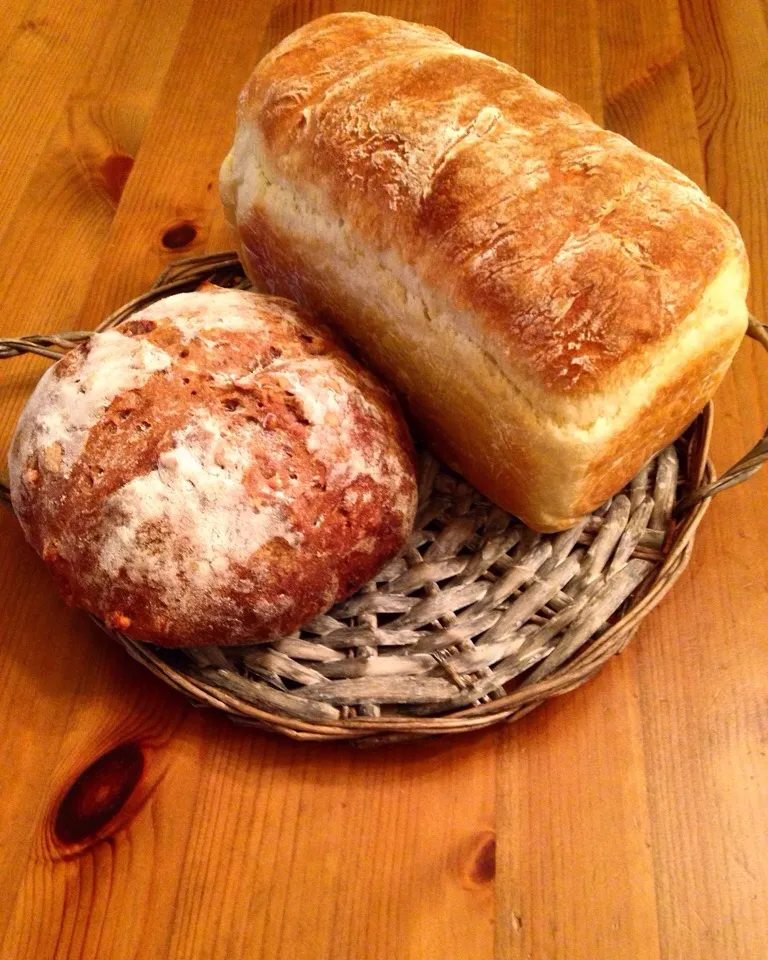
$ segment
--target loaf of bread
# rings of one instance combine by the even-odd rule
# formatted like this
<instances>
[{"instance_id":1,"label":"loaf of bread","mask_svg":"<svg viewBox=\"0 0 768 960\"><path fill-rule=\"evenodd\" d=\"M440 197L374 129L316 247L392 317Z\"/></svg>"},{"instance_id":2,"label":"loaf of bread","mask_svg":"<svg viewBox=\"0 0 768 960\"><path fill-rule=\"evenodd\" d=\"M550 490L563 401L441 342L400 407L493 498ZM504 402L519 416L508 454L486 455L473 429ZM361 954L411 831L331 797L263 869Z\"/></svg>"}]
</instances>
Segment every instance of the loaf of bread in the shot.
<instances>
[{"instance_id":1,"label":"loaf of bread","mask_svg":"<svg viewBox=\"0 0 768 960\"><path fill-rule=\"evenodd\" d=\"M262 60L241 94L235 142L221 170L221 193L247 268L256 284L321 311L400 392L437 453L492 499L540 531L564 529L622 487L649 457L681 433L717 388L745 331L748 269L742 242L734 224L695 184L665 163L591 121L584 111L503 63L462 47L436 29L361 13L324 16L293 33Z\"/></svg>"},{"instance_id":2,"label":"loaf of bread","mask_svg":"<svg viewBox=\"0 0 768 960\"><path fill-rule=\"evenodd\" d=\"M416 482L412 446L398 407L384 388L339 348L330 335L285 300L211 287L163 299L72 351L45 374L23 412L13 439L9 463L13 504L28 539L52 571L65 598L133 638L166 646L249 643L279 638L356 590L401 548L411 530L416 504Z\"/></svg>"}]
</instances>

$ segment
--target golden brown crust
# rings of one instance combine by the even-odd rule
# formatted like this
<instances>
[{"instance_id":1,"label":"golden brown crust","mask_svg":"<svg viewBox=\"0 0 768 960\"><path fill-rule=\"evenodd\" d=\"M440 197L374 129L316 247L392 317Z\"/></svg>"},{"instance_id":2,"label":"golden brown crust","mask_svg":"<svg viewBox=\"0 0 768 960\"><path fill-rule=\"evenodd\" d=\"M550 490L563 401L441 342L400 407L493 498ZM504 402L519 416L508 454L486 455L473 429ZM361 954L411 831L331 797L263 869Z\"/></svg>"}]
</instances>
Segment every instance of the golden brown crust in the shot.
<instances>
[{"instance_id":1,"label":"golden brown crust","mask_svg":"<svg viewBox=\"0 0 768 960\"><path fill-rule=\"evenodd\" d=\"M508 66L459 46L439 31L368 14L341 14L320 18L292 34L260 63L241 96L239 123L256 125L272 168L288 182L318 185L334 208L373 250L393 250L417 271L420 279L476 318L473 333L515 375L553 393L576 396L609 389L665 340L693 309L727 257L745 258L735 226L692 182L666 164L592 122L582 110Z\"/></svg>"},{"instance_id":2,"label":"golden brown crust","mask_svg":"<svg viewBox=\"0 0 768 960\"><path fill-rule=\"evenodd\" d=\"M653 402L664 409L664 418L657 416L651 406L634 419L628 429L613 436L591 463L587 478L573 507L573 520L589 512L622 488L644 463L666 446L678 438L712 396L723 378L740 341L731 339L714 345L710 350L702 354L674 380L667 384Z\"/></svg>"},{"instance_id":3,"label":"golden brown crust","mask_svg":"<svg viewBox=\"0 0 768 960\"><path fill-rule=\"evenodd\" d=\"M264 59L242 93L235 143L221 170L222 200L237 234L245 264L256 284L310 306L355 342L368 362L398 388L434 449L488 496L538 530L564 529L626 483L645 460L680 432L714 392L745 330L748 271L743 245L734 224L690 181L661 161L592 123L583 111L501 63L460 47L439 31L365 14L327 16L297 31Z\"/></svg>"},{"instance_id":4,"label":"golden brown crust","mask_svg":"<svg viewBox=\"0 0 768 960\"><path fill-rule=\"evenodd\" d=\"M13 502L29 540L53 572L64 596L135 638L168 646L254 642L282 636L357 588L403 545L414 518L416 486L412 446L404 422L390 394L336 345L330 334L287 301L210 287L207 292L169 297L70 353L49 371L20 419L10 458Z\"/></svg>"}]
</instances>

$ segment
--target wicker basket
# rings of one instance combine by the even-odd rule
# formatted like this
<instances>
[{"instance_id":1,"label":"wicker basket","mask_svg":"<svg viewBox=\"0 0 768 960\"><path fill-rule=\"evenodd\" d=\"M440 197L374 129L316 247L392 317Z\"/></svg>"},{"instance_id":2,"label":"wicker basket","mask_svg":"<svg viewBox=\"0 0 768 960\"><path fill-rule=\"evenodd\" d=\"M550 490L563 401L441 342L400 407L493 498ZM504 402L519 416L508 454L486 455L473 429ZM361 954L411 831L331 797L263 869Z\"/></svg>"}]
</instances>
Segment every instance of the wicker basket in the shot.
<instances>
[{"instance_id":1,"label":"wicker basket","mask_svg":"<svg viewBox=\"0 0 768 960\"><path fill-rule=\"evenodd\" d=\"M141 663L196 704L220 708L237 721L268 728L298 739L321 740L353 739L366 744L472 730L523 716L547 699L578 687L627 644L639 624L678 579L691 557L695 532L713 494L752 475L768 457L767 437L717 481L707 455L712 424L710 404L677 442L649 463L625 490L566 533L540 536L491 503L425 451L421 453L419 514L407 548L354 596L277 643L244 647L207 647L178 652L140 643L99 625ZM109 328L156 299L209 281L228 286L248 287L236 255L226 253L176 262L160 276L151 290L111 315L98 329ZM89 332L0 340L0 359L31 352L55 359ZM766 329L751 318L749 333L768 347Z\"/></svg>"}]
</instances>

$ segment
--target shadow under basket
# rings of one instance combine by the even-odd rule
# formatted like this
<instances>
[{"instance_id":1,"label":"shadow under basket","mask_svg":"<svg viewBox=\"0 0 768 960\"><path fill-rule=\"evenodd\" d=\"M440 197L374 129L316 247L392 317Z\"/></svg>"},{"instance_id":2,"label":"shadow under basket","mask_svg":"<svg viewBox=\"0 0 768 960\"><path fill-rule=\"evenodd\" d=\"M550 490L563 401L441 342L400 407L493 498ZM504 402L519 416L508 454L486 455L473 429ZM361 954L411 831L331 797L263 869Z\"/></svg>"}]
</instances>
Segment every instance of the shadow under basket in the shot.
<instances>
[{"instance_id":1,"label":"shadow under basket","mask_svg":"<svg viewBox=\"0 0 768 960\"><path fill-rule=\"evenodd\" d=\"M679 578L691 557L695 533L713 494L750 477L768 457L767 437L717 481L708 454L713 414L710 404L676 442L661 452L617 495L567 532L540 536L493 504L424 450L420 458L420 508L407 548L352 597L278 642L248 646L171 650L134 641L97 623L138 661L195 704L220 709L235 720L306 740L354 740L366 744L469 731L521 717L548 699L579 687L627 644L641 622ZM235 253L225 253L179 261L166 270L150 290L108 317L99 330L113 326L151 302L208 281L225 286L249 287ZM0 340L0 359L31 352L55 359L90 332ZM768 348L766 329L750 317L750 334Z\"/></svg>"}]
</instances>

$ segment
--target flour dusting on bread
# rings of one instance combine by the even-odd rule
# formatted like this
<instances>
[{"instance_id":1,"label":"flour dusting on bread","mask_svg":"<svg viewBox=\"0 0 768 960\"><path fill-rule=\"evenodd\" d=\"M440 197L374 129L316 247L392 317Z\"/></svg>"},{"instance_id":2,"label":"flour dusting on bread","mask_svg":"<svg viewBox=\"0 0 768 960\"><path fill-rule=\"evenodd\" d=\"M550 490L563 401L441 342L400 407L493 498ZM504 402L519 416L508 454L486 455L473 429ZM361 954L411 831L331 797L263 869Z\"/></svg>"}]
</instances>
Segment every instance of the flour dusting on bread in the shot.
<instances>
[{"instance_id":1,"label":"flour dusting on bread","mask_svg":"<svg viewBox=\"0 0 768 960\"><path fill-rule=\"evenodd\" d=\"M353 429L358 419L353 408L357 406L365 416L380 416L380 412L357 391L349 391L346 379L339 381L339 370L332 371L309 362L281 374L288 383L290 393L298 399L309 424L306 439L307 450L325 462L329 469L329 477L350 483L360 476L370 477L377 484L387 485L398 476L398 461L389 460L384 444L374 435L373 442L360 446L354 442Z\"/></svg>"},{"instance_id":2,"label":"flour dusting on bread","mask_svg":"<svg viewBox=\"0 0 768 960\"><path fill-rule=\"evenodd\" d=\"M204 331L224 330L228 331L255 330L263 327L264 321L259 311L254 305L243 302L241 291L215 287L211 285L207 290L174 295L172 308L169 312L168 299L160 300L141 311L141 318L150 321L161 321L169 319L169 314L175 318L171 321L176 325L186 341Z\"/></svg>"},{"instance_id":3,"label":"flour dusting on bread","mask_svg":"<svg viewBox=\"0 0 768 960\"><path fill-rule=\"evenodd\" d=\"M63 374L60 367L50 368L41 379L23 413L19 426L21 442L16 447L16 454L25 462L33 447L41 452L49 469L57 470L66 476L83 451L90 430L98 421L116 397L141 386L156 372L167 368L171 363L171 356L148 341L126 337L115 329L92 336L81 363L69 365Z\"/></svg>"},{"instance_id":4,"label":"flour dusting on bread","mask_svg":"<svg viewBox=\"0 0 768 960\"><path fill-rule=\"evenodd\" d=\"M99 554L100 571L111 577L126 576L132 581L147 583L180 605L195 602L212 578L226 576L232 562L246 563L268 541L277 536L296 547L302 538L277 506L260 506L249 499L243 480L250 461L245 453L249 438L213 418L207 411L195 411L188 425L173 436L173 445L159 456L156 469L129 482L109 497L104 505Z\"/></svg>"},{"instance_id":5,"label":"flour dusting on bread","mask_svg":"<svg viewBox=\"0 0 768 960\"><path fill-rule=\"evenodd\" d=\"M170 297L139 312L118 328L77 347L45 377L21 420L10 458L13 503L28 539L49 566L66 597L135 639L171 646L267 641L287 634L360 586L405 543L416 509L414 454L403 420L387 390L342 351L330 334L287 300L211 287Z\"/></svg>"}]
</instances>

